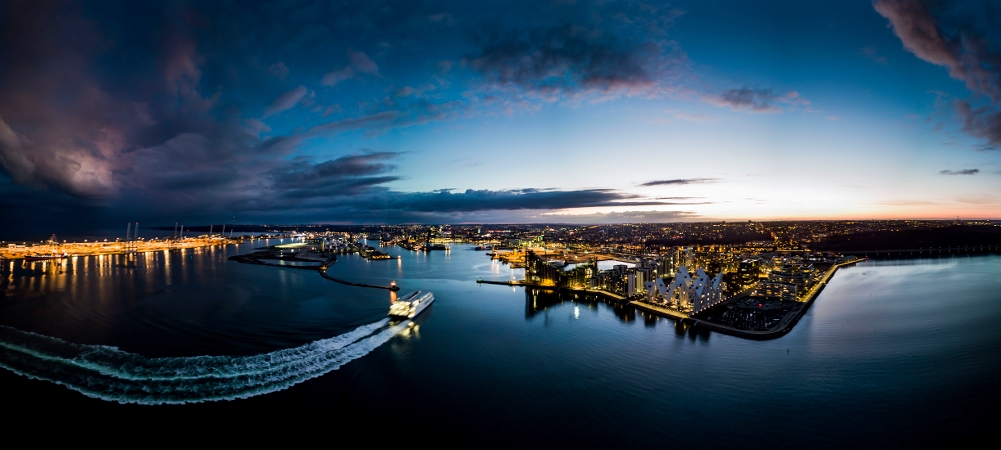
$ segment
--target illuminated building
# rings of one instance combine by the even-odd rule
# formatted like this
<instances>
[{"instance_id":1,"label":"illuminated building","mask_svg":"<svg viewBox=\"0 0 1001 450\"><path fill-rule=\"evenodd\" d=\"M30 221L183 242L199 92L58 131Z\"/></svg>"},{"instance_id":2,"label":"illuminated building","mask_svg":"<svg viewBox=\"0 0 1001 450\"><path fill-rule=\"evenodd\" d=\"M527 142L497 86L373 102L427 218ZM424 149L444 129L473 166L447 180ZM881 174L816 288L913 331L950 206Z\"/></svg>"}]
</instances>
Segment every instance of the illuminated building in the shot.
<instances>
[{"instance_id":1,"label":"illuminated building","mask_svg":"<svg viewBox=\"0 0 1001 450\"><path fill-rule=\"evenodd\" d=\"M752 286L759 281L759 276L761 272L759 261L755 259L747 259L740 262L738 265L735 280L742 288Z\"/></svg>"},{"instance_id":2,"label":"illuminated building","mask_svg":"<svg viewBox=\"0 0 1001 450\"><path fill-rule=\"evenodd\" d=\"M718 274L711 279L701 268L697 269L694 279L685 266L681 266L673 281L668 285L661 278L645 283L649 303L661 303L691 314L699 313L721 302L724 298L721 285L723 274Z\"/></svg>"},{"instance_id":3,"label":"illuminated building","mask_svg":"<svg viewBox=\"0 0 1001 450\"><path fill-rule=\"evenodd\" d=\"M760 281L751 295L758 297L762 297L777 298L783 301L796 301L798 297L799 288L794 284L767 281Z\"/></svg>"}]
</instances>

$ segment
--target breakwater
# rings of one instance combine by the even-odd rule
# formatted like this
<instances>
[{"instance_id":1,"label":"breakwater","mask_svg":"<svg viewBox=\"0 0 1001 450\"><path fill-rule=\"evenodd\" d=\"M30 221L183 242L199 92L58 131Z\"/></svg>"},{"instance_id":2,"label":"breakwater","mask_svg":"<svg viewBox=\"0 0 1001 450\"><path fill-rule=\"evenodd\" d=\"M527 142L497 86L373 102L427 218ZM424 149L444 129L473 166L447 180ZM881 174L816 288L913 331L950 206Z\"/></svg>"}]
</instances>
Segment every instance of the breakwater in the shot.
<instances>
[{"instance_id":1,"label":"breakwater","mask_svg":"<svg viewBox=\"0 0 1001 450\"><path fill-rule=\"evenodd\" d=\"M274 267L316 271L324 278L341 284L353 286L398 291L400 288L394 284L383 286L349 281L330 276L327 272L328 267L337 260L336 256L328 253L312 253L306 251L305 255L293 253L285 254L281 251L276 251L272 249L266 249L253 253L233 256L228 259L242 263L261 265ZM266 260L277 260L291 264L271 263ZM298 264L309 264L307 265L296 265Z\"/></svg>"},{"instance_id":2,"label":"breakwater","mask_svg":"<svg viewBox=\"0 0 1001 450\"><path fill-rule=\"evenodd\" d=\"M326 267L322 268L324 269L319 270L320 275L325 278L332 281L342 284L346 285L362 287L384 289L392 291L397 291L400 289L398 285L392 284L387 286L366 284L364 283L360 283L343 280L330 276L327 272Z\"/></svg>"}]
</instances>

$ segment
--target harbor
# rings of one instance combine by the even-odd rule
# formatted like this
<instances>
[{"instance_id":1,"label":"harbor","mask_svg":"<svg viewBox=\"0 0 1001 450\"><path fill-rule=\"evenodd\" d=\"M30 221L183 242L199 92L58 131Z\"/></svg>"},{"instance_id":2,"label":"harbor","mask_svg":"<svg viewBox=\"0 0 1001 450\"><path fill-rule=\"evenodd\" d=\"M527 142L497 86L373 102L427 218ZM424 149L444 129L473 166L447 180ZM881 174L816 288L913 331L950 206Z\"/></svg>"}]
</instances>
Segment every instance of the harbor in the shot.
<instances>
[{"instance_id":1,"label":"harbor","mask_svg":"<svg viewBox=\"0 0 1001 450\"><path fill-rule=\"evenodd\" d=\"M483 434L491 428L465 414L472 399L499 404L515 401L513 409L491 409L482 414L495 423L523 420L527 410L549 414L570 430L579 420L574 414L607 399L626 399L606 413L649 426L649 434L625 442L640 447L674 437L671 431L652 426L669 419L701 433L701 418L685 405L698 404L713 410L780 415L792 408L806 413L811 421L850 426L845 417L871 407L864 401L879 392L893 392L903 378L912 386L907 395L892 396L877 407L887 432L898 434L913 414L932 417L947 401L989 405L995 398L982 396L992 379L969 383L969 372L993 373L987 345L996 341L996 330L976 318L999 316L989 289L995 284L998 256L924 260L884 265L870 262L838 269L797 323L780 339L741 339L690 320L668 319L593 290L561 290L545 297L510 281L524 278L522 269L513 269L464 245L428 254L388 248L401 262L368 261L357 254L338 254L326 273L333 278L376 286L394 279L407 290L433 290L435 303L413 319L414 326L382 324L393 299L393 292L332 282L310 270L236 263L228 258L261 250L247 241L239 245L146 254L132 270L117 264L124 256L69 259L62 264L3 264L3 325L35 334L0 334L12 340L53 336L43 343L64 353L81 348L136 362L171 361L156 377L184 370L199 376L182 382L191 388L181 396L174 382L161 382L142 372L129 379L114 378L112 388L149 385L153 391L133 390L107 401L79 395L100 373L48 359L29 359L25 369L65 384L57 385L4 372L4 382L23 393L13 405L32 409L36 398L56 395L72 407L90 407L128 414L134 410L118 402L185 401L192 414L265 414L274 408L307 404L321 411L343 411L345 401L377 405L395 398L383 387L416 382L424 387L414 400L430 405L435 415ZM932 359L964 368L953 379L954 389L923 388L915 379ZM952 290L933 280L958 271L968 280L960 288L981 296L960 298L956 308L937 300ZM198 375L203 368L230 370L236 366L248 372L225 378ZM770 432L737 423L734 429L764 441ZM594 431L582 431L588 439L615 431L615 426L598 421ZM271 372L263 362L292 357L293 364ZM792 434L796 444L812 447L811 433ZM952 323L971 321L987 338ZM260 383L251 391L240 391L245 376ZM860 353L862 362L845 361L848 350ZM893 315L872 315L877 303ZM895 354L892 361L879 363L875 355ZM832 375L829 379L804 383L820 373ZM31 312L41 308L53 314L37 318ZM739 442L715 439L722 446L739 446ZM251 395L256 396L238 401L210 401ZM567 377L567 373L586 373L595 377ZM189 358L201 355L235 355L231 357ZM816 401L831 407L809 410ZM909 393L916 389L923 395L919 402ZM764 388L753 387L753 380L765 380ZM681 442L697 446L702 437ZM542 395L519 395L536 388ZM888 284L902 289L873 289ZM105 345L122 349L108 354ZM651 389L668 394L650 396Z\"/></svg>"},{"instance_id":2,"label":"harbor","mask_svg":"<svg viewBox=\"0 0 1001 450\"><path fill-rule=\"evenodd\" d=\"M336 251L319 249L301 243L272 246L257 250L251 253L232 255L229 260L245 264L251 264L282 268L317 271L323 278L345 285L389 290L394 292L400 289L394 281L387 285L378 285L354 282L331 276L327 273L328 268L337 261ZM366 255L361 253L362 257L368 259ZM387 258L374 258L377 259L389 259L387 254Z\"/></svg>"},{"instance_id":3,"label":"harbor","mask_svg":"<svg viewBox=\"0 0 1001 450\"><path fill-rule=\"evenodd\" d=\"M106 240L90 242L64 242L60 243L48 241L36 245L18 244L8 244L0 249L0 258L11 260L30 259L34 257L46 257L46 259L57 259L62 257L110 255L167 251L239 244L243 239L222 238L223 237L204 237L169 239L157 239L126 241L116 240L110 241Z\"/></svg>"}]
</instances>

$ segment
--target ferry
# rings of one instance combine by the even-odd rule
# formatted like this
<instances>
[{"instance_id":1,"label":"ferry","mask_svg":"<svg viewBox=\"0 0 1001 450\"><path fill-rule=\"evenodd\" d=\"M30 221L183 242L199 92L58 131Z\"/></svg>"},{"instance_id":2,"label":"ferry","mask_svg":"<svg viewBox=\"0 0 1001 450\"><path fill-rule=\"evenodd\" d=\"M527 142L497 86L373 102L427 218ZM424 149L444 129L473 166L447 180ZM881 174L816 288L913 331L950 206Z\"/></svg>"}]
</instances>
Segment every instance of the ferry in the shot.
<instances>
[{"instance_id":1,"label":"ferry","mask_svg":"<svg viewBox=\"0 0 1001 450\"><path fill-rule=\"evenodd\" d=\"M434 301L434 297L431 292L423 293L420 291L416 291L403 296L392 304L389 311L389 316L394 318L405 319L411 319L415 317Z\"/></svg>"}]
</instances>

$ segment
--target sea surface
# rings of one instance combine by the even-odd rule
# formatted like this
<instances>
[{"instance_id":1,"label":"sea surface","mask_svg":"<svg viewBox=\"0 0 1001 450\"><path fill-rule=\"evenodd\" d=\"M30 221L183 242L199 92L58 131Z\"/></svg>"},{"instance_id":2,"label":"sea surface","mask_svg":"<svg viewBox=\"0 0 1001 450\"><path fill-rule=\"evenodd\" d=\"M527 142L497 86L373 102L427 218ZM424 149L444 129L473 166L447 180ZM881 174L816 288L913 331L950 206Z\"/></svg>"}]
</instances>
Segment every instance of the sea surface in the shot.
<instances>
[{"instance_id":1,"label":"sea surface","mask_svg":"<svg viewBox=\"0 0 1001 450\"><path fill-rule=\"evenodd\" d=\"M497 280L519 279L524 274L464 245L452 245L450 251L419 253L392 247L382 249L402 259L371 261L345 254L328 270L332 277L377 285L400 284L402 294L417 289L433 291L436 301L415 321L389 322L385 316L393 296L390 291L337 284L310 270L239 264L226 258L279 240L221 247L126 256L84 257L52 262L2 261L0 278L0 394L6 408L28 415L70 408L107 417L184 417L207 414L267 417L284 414L330 418L331 430L383 432L405 418L407 428L431 430L437 440L483 446L739 447L744 448L903 446L970 439L993 430L999 417L1001 370L1001 255L868 262L840 270L789 335L771 341L751 341L690 327L586 296L476 283L476 279Z\"/></svg>"}]
</instances>

